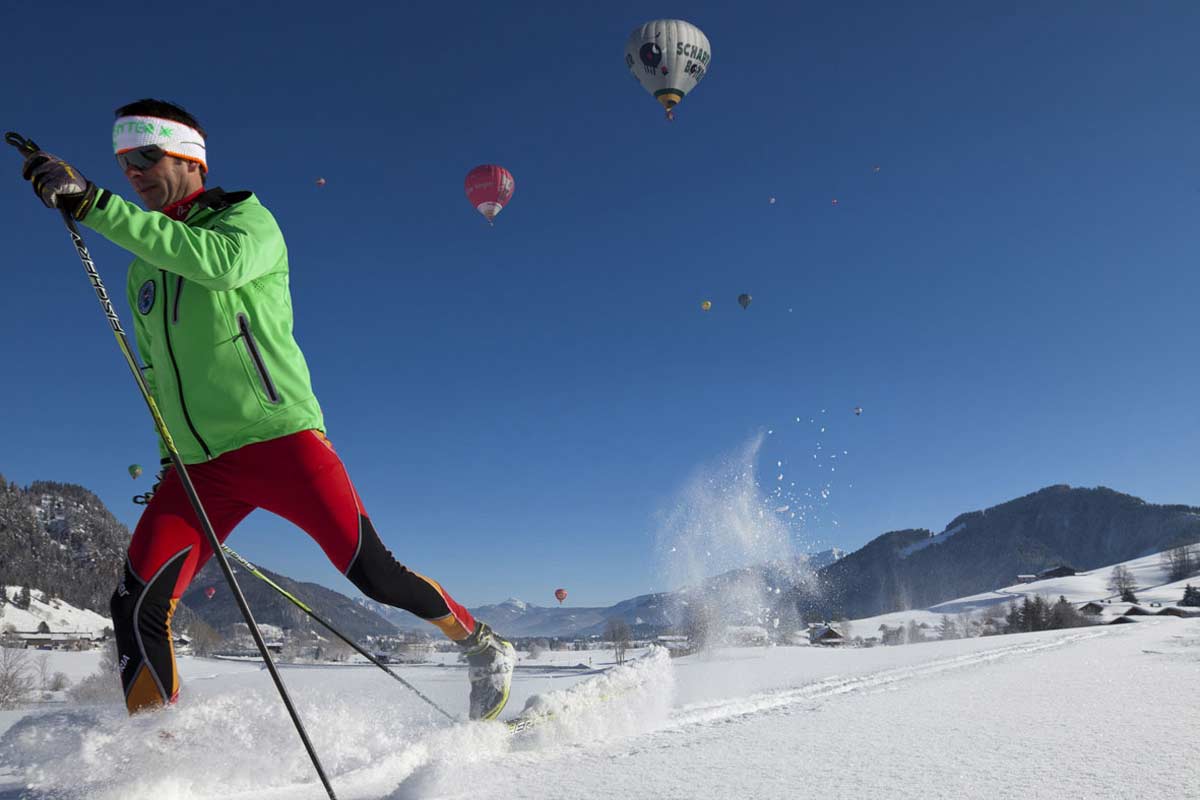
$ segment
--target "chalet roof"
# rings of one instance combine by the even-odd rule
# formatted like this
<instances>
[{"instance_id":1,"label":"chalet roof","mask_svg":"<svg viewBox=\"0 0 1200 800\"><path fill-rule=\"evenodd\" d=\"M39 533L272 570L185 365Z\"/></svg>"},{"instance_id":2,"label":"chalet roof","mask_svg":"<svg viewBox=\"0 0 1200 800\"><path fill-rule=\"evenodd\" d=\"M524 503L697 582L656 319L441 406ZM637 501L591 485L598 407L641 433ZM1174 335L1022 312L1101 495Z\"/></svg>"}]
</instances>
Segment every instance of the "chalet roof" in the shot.
<instances>
[{"instance_id":1,"label":"chalet roof","mask_svg":"<svg viewBox=\"0 0 1200 800\"><path fill-rule=\"evenodd\" d=\"M1124 612L1125 615L1130 616L1152 615L1154 612L1149 611L1137 605L1133 605L1128 610Z\"/></svg>"},{"instance_id":2,"label":"chalet roof","mask_svg":"<svg viewBox=\"0 0 1200 800\"><path fill-rule=\"evenodd\" d=\"M1121 624L1136 623L1138 620L1128 616L1122 616L1115 619L1107 624Z\"/></svg>"},{"instance_id":3,"label":"chalet roof","mask_svg":"<svg viewBox=\"0 0 1200 800\"><path fill-rule=\"evenodd\" d=\"M1200 608L1190 607L1184 607L1171 606L1160 609L1156 615L1163 616L1171 616L1187 618L1194 617L1200 617Z\"/></svg>"}]
</instances>

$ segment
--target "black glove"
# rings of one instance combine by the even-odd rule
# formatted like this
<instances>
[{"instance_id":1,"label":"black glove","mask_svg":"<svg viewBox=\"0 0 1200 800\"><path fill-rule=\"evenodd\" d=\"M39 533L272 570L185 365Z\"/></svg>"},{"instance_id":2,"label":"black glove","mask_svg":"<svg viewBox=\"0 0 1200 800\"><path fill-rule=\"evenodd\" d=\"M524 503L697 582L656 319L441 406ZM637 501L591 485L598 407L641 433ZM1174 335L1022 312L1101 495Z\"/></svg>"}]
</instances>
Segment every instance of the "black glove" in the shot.
<instances>
[{"instance_id":1,"label":"black glove","mask_svg":"<svg viewBox=\"0 0 1200 800\"><path fill-rule=\"evenodd\" d=\"M54 155L39 150L26 158L22 172L23 179L32 181L34 191L47 207L65 209L76 221L82 221L90 210L99 190L73 167Z\"/></svg>"}]
</instances>

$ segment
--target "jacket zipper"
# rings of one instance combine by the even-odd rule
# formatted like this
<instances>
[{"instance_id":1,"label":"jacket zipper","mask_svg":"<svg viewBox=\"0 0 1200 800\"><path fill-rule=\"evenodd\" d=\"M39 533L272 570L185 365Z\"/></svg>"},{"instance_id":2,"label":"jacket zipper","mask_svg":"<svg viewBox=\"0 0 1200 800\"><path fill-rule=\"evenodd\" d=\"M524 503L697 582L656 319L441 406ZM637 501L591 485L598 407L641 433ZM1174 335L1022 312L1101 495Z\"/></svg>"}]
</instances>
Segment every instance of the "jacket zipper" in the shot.
<instances>
[{"instance_id":1,"label":"jacket zipper","mask_svg":"<svg viewBox=\"0 0 1200 800\"><path fill-rule=\"evenodd\" d=\"M281 399L267 370L251 331L248 317L243 313L238 313L237 318L240 334L244 341L249 354L259 375L264 391L271 403L275 404L279 403Z\"/></svg>"},{"instance_id":2,"label":"jacket zipper","mask_svg":"<svg viewBox=\"0 0 1200 800\"><path fill-rule=\"evenodd\" d=\"M179 320L179 307L183 284L183 277L178 275L176 286L176 296L172 308L172 324L178 325Z\"/></svg>"},{"instance_id":3,"label":"jacket zipper","mask_svg":"<svg viewBox=\"0 0 1200 800\"><path fill-rule=\"evenodd\" d=\"M208 460L213 457L211 452L205 441L201 438L190 416L185 402L181 376L171 342L168 303L163 302L164 331L168 352L175 375L181 409L190 431L203 450ZM166 293L167 281L167 274L165 270L160 270L163 280L163 289Z\"/></svg>"}]
</instances>

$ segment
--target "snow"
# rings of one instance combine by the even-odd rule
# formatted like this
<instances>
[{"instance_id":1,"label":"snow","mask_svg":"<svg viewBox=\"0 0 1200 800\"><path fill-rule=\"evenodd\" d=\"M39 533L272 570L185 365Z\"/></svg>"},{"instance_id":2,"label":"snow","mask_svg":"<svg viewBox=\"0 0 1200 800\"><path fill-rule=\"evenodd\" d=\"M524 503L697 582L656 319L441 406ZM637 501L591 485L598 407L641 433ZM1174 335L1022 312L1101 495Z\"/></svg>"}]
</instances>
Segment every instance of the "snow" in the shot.
<instances>
[{"instance_id":1,"label":"snow","mask_svg":"<svg viewBox=\"0 0 1200 800\"><path fill-rule=\"evenodd\" d=\"M78 609L57 598L47 598L41 591L31 590L30 610L22 610L11 604L22 587L6 586L4 590L10 602L0 605L0 627L26 632L36 631L40 622L45 622L53 633L88 633L99 634L106 628L111 628L112 624L109 618L90 610Z\"/></svg>"},{"instance_id":2,"label":"snow","mask_svg":"<svg viewBox=\"0 0 1200 800\"><path fill-rule=\"evenodd\" d=\"M906 557L918 551L935 544L941 544L957 533L965 529L967 523L961 523L951 528L946 530L939 534L934 535L903 548L900 552L900 557Z\"/></svg>"},{"instance_id":3,"label":"snow","mask_svg":"<svg viewBox=\"0 0 1200 800\"><path fill-rule=\"evenodd\" d=\"M671 660L659 649L637 651L638 660L600 673L561 665L568 653L523 662L515 675L511 714L529 699L555 715L527 735L512 739L498 723L450 723L377 669L336 667L281 670L339 797L348 800L424 798L666 797L929 798L1182 797L1200 794L1200 770L1190 749L1174 744L1190 740L1200 725L1200 620L1151 617L1135 624L863 649L804 647L733 648ZM163 800L320 798L325 797L265 673L258 665L184 658L184 696L175 708L129 719L121 707L69 707L30 712L0 739L0 799L15 800L29 784L28 797L159 798ZM454 664L395 668L454 715L466 708L465 670ZM1113 758L1113 737L1147 745L1139 759Z\"/></svg>"}]
</instances>

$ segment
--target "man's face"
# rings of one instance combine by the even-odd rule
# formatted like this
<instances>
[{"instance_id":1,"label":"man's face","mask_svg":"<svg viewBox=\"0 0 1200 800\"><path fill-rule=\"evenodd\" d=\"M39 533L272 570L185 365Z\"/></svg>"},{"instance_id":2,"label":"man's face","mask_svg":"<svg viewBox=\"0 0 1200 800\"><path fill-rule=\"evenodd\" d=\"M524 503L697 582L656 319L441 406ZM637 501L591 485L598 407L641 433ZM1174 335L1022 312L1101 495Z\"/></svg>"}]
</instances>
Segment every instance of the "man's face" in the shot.
<instances>
[{"instance_id":1,"label":"man's face","mask_svg":"<svg viewBox=\"0 0 1200 800\"><path fill-rule=\"evenodd\" d=\"M125 169L124 174L148 210L155 211L160 210L188 196L202 187L200 166L194 162L171 156L166 156L147 169L139 169L131 165Z\"/></svg>"}]
</instances>

